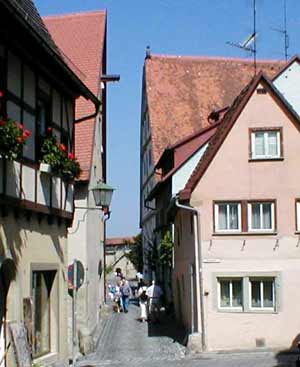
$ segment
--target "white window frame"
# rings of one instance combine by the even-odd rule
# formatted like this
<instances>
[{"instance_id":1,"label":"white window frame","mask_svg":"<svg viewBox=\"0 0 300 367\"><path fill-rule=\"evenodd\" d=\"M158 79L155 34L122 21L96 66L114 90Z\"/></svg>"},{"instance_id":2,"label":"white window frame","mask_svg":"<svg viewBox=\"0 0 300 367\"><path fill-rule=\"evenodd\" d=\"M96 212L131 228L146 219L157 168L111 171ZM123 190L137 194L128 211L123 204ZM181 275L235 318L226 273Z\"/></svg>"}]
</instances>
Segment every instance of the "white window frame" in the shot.
<instances>
[{"instance_id":1,"label":"white window frame","mask_svg":"<svg viewBox=\"0 0 300 367\"><path fill-rule=\"evenodd\" d=\"M260 130L252 131L251 134L251 150L252 154L251 158L254 159L276 159L281 158L281 131L279 130L276 129L272 130ZM277 152L278 154L276 156L268 154L268 135L269 133L273 133L276 132L277 138ZM255 151L255 138L256 134L260 134L263 133L264 135L264 149L266 153L267 154L261 155L257 155Z\"/></svg>"},{"instance_id":2,"label":"white window frame","mask_svg":"<svg viewBox=\"0 0 300 367\"><path fill-rule=\"evenodd\" d=\"M273 278L249 278L249 309L252 310L270 310L274 311L275 309L276 304L275 293L275 278L271 277ZM263 282L265 281L272 281L272 288L273 306L271 307L264 307L264 286ZM260 282L260 290L261 306L256 307L252 306L252 281Z\"/></svg>"},{"instance_id":3,"label":"white window frame","mask_svg":"<svg viewBox=\"0 0 300 367\"><path fill-rule=\"evenodd\" d=\"M222 233L242 232L241 231L242 226L241 211L241 202L231 201L233 202L227 201L229 202L218 202L214 203L215 225L215 232ZM229 205L231 205L234 204L238 205L238 228L236 229L219 229L219 205L227 205L227 227L229 227L228 223L229 219Z\"/></svg>"},{"instance_id":4,"label":"white window frame","mask_svg":"<svg viewBox=\"0 0 300 367\"><path fill-rule=\"evenodd\" d=\"M217 287L218 285L218 308L222 310L227 310L225 309L232 310L243 310L243 279L238 277L236 278L218 278ZM232 281L240 281L241 283L241 287L242 305L240 306L234 306L232 305L233 301L233 292ZM229 295L230 305L228 306L222 306L221 303L221 284L219 284L223 281L229 281Z\"/></svg>"},{"instance_id":5,"label":"white window frame","mask_svg":"<svg viewBox=\"0 0 300 367\"><path fill-rule=\"evenodd\" d=\"M272 201L261 201L263 202L256 201L252 201L254 202L249 202L247 206L248 212L248 231L251 232L275 232L275 203ZM257 229L252 228L252 205L255 204L260 204L260 220L261 228ZM263 204L271 204L271 229L267 228L267 229L262 228L263 224Z\"/></svg>"}]
</instances>

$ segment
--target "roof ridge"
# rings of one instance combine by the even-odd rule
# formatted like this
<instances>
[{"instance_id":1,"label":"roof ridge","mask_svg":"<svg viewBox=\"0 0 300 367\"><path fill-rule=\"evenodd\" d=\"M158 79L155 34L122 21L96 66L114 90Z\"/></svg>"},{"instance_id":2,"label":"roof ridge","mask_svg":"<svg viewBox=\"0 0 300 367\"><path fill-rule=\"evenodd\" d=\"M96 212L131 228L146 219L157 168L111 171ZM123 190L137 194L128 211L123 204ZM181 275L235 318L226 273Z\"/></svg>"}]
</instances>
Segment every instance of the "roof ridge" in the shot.
<instances>
[{"instance_id":1,"label":"roof ridge","mask_svg":"<svg viewBox=\"0 0 300 367\"><path fill-rule=\"evenodd\" d=\"M160 59L170 59L178 61L183 60L181 61L186 61L190 60L191 61L195 60L200 61L214 61L212 60L219 61L236 61L248 63L253 63L253 59L251 58L232 57L220 56L197 55L179 55L159 54L151 54L151 57L145 60ZM285 63L285 60L279 59L257 59L257 63L268 63L272 62L281 63Z\"/></svg>"},{"instance_id":2,"label":"roof ridge","mask_svg":"<svg viewBox=\"0 0 300 367\"><path fill-rule=\"evenodd\" d=\"M61 14L57 14L42 16L42 18L47 20L50 19L59 19L84 16L88 16L99 15L101 14L106 15L107 14L107 10L106 9L104 10L98 10L86 11L70 13Z\"/></svg>"}]
</instances>

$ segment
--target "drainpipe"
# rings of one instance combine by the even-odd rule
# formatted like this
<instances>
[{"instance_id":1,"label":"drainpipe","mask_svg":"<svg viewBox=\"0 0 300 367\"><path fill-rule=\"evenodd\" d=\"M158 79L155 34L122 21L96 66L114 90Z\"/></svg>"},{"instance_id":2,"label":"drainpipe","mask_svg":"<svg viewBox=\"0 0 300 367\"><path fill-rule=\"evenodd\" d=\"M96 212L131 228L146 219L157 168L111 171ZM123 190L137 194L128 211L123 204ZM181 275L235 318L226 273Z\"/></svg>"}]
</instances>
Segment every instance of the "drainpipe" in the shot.
<instances>
[{"instance_id":1,"label":"drainpipe","mask_svg":"<svg viewBox=\"0 0 300 367\"><path fill-rule=\"evenodd\" d=\"M106 267L106 246L105 242L106 236L106 223L110 218L110 214L112 213L108 210L103 216L102 218L103 226L103 232L104 230L103 237L103 244L104 248L103 249L104 253L103 266L104 287L104 303L106 304L107 301L106 296L106 271L105 273Z\"/></svg>"},{"instance_id":2,"label":"drainpipe","mask_svg":"<svg viewBox=\"0 0 300 367\"><path fill-rule=\"evenodd\" d=\"M197 209L190 206L186 206L179 203L178 197L176 197L175 205L179 208L185 210L192 212L194 215L194 222L195 244L195 261L196 283L196 298L197 310L198 326L199 324L199 318L201 321L201 338L202 350L205 351L206 349L206 335L204 309L204 298L203 275L203 267L202 254L201 237L200 214L200 210ZM197 287L199 283L199 288Z\"/></svg>"}]
</instances>

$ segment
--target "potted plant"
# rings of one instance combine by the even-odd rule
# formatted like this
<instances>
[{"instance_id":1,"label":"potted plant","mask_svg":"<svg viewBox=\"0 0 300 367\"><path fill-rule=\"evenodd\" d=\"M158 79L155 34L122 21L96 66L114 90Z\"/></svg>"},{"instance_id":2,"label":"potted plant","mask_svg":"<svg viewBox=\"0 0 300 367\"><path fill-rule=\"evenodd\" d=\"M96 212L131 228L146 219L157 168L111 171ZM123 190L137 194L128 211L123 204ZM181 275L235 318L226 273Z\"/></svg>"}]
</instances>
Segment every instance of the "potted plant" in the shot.
<instances>
[{"instance_id":1,"label":"potted plant","mask_svg":"<svg viewBox=\"0 0 300 367\"><path fill-rule=\"evenodd\" d=\"M6 120L0 120L0 157L7 160L19 160L22 156L23 147L31 134L29 130L24 130L23 125L16 122L10 119Z\"/></svg>"},{"instance_id":2,"label":"potted plant","mask_svg":"<svg viewBox=\"0 0 300 367\"><path fill-rule=\"evenodd\" d=\"M52 128L47 128L47 134L44 138L41 148L41 153L42 157L40 163L40 170L44 172L51 172L55 175L62 177L66 181L70 181L75 179L79 177L81 171L79 163L76 159L73 153L68 153L65 145L57 142L56 137L52 133Z\"/></svg>"}]
</instances>

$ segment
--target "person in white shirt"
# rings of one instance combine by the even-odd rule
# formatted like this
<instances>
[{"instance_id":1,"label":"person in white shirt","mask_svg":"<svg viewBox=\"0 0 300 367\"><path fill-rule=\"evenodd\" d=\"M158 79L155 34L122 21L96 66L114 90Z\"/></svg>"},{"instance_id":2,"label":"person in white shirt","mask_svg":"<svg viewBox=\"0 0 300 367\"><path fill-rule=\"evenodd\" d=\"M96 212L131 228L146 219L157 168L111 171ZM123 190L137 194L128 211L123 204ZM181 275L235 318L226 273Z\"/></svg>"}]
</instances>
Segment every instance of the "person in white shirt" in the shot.
<instances>
[{"instance_id":1,"label":"person in white shirt","mask_svg":"<svg viewBox=\"0 0 300 367\"><path fill-rule=\"evenodd\" d=\"M154 280L153 279L152 284L152 285L148 287L146 293L148 297L149 301L148 303L149 311L149 320L150 318L152 322L159 322L159 315L161 304L161 298L163 294L162 290L159 285L156 284Z\"/></svg>"}]
</instances>

